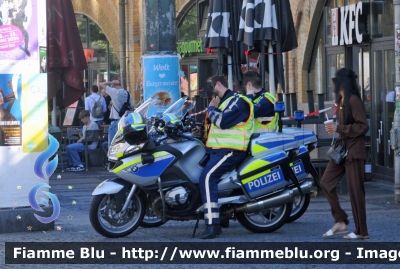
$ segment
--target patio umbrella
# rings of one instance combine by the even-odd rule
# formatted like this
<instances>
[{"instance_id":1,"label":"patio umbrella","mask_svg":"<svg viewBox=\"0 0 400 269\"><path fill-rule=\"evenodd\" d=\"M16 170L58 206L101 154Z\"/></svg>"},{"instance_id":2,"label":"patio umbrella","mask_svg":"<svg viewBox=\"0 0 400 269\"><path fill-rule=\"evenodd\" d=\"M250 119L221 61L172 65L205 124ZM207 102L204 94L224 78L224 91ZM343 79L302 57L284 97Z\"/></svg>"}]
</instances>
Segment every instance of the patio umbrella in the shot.
<instances>
[{"instance_id":1,"label":"patio umbrella","mask_svg":"<svg viewBox=\"0 0 400 269\"><path fill-rule=\"evenodd\" d=\"M46 0L47 18L47 54L48 76L48 100L52 100L55 96L57 100L57 104L60 108L65 108L79 99L85 91L82 76L82 72L87 66L80 37L77 26L74 12L71 0Z\"/></svg>"},{"instance_id":2,"label":"patio umbrella","mask_svg":"<svg viewBox=\"0 0 400 269\"><path fill-rule=\"evenodd\" d=\"M261 66L261 75L263 79L263 85L265 80L265 65L266 61L264 55L268 49L268 61L269 65L268 72L270 75L270 89L271 93L275 94L275 90L271 90L271 86L275 86L275 80L279 83L283 91L285 90L283 63L282 53L289 51L297 47L297 40L289 0L244 0L242 6L241 18L239 28L238 40L243 41L249 48L249 50L261 52L260 62Z\"/></svg>"},{"instance_id":3,"label":"patio umbrella","mask_svg":"<svg viewBox=\"0 0 400 269\"><path fill-rule=\"evenodd\" d=\"M222 76L225 64L224 55L229 59L227 60L229 79L234 77L237 85L241 79L240 64L245 63L244 50L245 50L242 42L237 41L237 30L239 25L241 5L242 0L211 0L209 6L209 11L206 31L205 44L204 43L205 48L218 49L218 74Z\"/></svg>"}]
</instances>

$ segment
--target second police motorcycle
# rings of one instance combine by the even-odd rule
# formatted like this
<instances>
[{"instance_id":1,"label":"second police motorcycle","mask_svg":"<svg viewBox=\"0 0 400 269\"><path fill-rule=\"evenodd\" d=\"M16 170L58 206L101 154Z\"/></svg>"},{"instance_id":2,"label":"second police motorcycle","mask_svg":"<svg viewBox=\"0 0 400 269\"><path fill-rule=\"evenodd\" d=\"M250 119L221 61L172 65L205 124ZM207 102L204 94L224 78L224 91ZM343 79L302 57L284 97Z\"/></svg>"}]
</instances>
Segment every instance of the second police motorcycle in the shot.
<instances>
[{"instance_id":1,"label":"second police motorcycle","mask_svg":"<svg viewBox=\"0 0 400 269\"><path fill-rule=\"evenodd\" d=\"M118 130L109 147L108 155L110 170L117 176L100 183L92 193L93 197L89 210L90 223L98 233L107 237L120 237L128 235L135 231L140 225L144 227L156 227L170 220L196 220L203 219L203 207L198 183L201 172L207 162L206 149L203 143L189 132L182 120L194 106L194 102L181 98L164 112L164 117L151 120L145 117L148 109L155 102L154 98L148 100L134 112L125 114L118 123ZM284 132L254 134L249 145L247 158L238 166L222 176L218 185L219 205L221 224L234 218L247 229L256 233L266 233L276 231L288 221L292 221L300 217L308 207L309 197L313 183L306 178L309 173L317 180L317 175L309 157L309 152L315 147L316 141L315 134L307 129L301 131L294 128L284 128ZM153 122L153 130L148 130L148 122ZM300 197L298 201L294 203L294 197Z\"/></svg>"}]
</instances>

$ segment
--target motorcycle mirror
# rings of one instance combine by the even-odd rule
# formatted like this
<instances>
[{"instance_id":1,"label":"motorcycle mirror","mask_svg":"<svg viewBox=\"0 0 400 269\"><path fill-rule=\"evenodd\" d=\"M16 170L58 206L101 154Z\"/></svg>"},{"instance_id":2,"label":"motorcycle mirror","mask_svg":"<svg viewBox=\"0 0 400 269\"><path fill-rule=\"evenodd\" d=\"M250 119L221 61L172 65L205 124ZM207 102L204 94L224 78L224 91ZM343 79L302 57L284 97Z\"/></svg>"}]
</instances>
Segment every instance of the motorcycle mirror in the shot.
<instances>
[{"instance_id":1,"label":"motorcycle mirror","mask_svg":"<svg viewBox=\"0 0 400 269\"><path fill-rule=\"evenodd\" d=\"M149 138L144 147L143 150L148 151L154 151L156 148L156 146L153 139L151 138Z\"/></svg>"},{"instance_id":2,"label":"motorcycle mirror","mask_svg":"<svg viewBox=\"0 0 400 269\"><path fill-rule=\"evenodd\" d=\"M155 159L153 155L149 154L151 155L147 155L143 154L141 156L141 160L143 165L148 164L149 164L153 163Z\"/></svg>"}]
</instances>

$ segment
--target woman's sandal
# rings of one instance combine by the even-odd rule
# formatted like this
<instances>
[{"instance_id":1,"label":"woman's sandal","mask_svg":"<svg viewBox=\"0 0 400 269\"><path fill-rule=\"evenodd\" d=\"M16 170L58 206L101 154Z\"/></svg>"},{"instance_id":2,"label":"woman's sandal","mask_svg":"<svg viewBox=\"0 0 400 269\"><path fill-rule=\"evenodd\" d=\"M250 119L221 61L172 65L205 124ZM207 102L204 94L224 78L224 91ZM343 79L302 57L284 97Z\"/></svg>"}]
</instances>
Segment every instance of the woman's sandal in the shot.
<instances>
[{"instance_id":1,"label":"woman's sandal","mask_svg":"<svg viewBox=\"0 0 400 269\"><path fill-rule=\"evenodd\" d=\"M345 223L339 222L338 223L334 223L336 224L329 230L324 234L321 236L324 238L328 238L337 235L343 234L347 234L348 233L347 229L347 225Z\"/></svg>"},{"instance_id":2,"label":"woman's sandal","mask_svg":"<svg viewBox=\"0 0 400 269\"><path fill-rule=\"evenodd\" d=\"M333 232L333 230L331 229L329 230L324 234L322 236L323 238L327 238L333 236L343 234L345 234L349 231L345 230L340 230Z\"/></svg>"},{"instance_id":3,"label":"woman's sandal","mask_svg":"<svg viewBox=\"0 0 400 269\"><path fill-rule=\"evenodd\" d=\"M365 239L369 239L369 236L367 236L357 235L352 232L352 233L349 234L343 237L344 239L351 240L357 239L361 240Z\"/></svg>"}]
</instances>

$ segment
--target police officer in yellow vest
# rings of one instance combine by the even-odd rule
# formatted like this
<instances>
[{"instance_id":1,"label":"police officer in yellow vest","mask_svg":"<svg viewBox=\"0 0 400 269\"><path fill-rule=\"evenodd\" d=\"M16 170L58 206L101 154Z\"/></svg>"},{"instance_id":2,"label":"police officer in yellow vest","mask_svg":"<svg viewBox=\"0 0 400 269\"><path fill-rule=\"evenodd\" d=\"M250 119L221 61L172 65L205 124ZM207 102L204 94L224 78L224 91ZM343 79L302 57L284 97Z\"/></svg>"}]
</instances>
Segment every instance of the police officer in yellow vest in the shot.
<instances>
[{"instance_id":1,"label":"police officer in yellow vest","mask_svg":"<svg viewBox=\"0 0 400 269\"><path fill-rule=\"evenodd\" d=\"M254 111L255 125L254 132L257 133L269 132L273 132L278 130L278 113L275 113L274 109L274 105L276 100L275 96L263 89L262 88L262 81L260 75L254 71L250 71L244 74L243 83L242 85L246 88L246 96L251 99L254 105Z\"/></svg>"},{"instance_id":2,"label":"police officer in yellow vest","mask_svg":"<svg viewBox=\"0 0 400 269\"><path fill-rule=\"evenodd\" d=\"M220 223L218 204L218 183L222 175L232 169L243 161L246 157L250 137L253 132L254 119L253 114L253 106L250 100L246 97L229 90L226 79L222 76L213 76L208 81L213 85L215 96L209 104L207 122L209 123L209 127L206 133L208 134L206 142L207 153L211 156L201 175L199 181L200 190L204 207L204 215L206 226L207 226L201 237L203 239L211 239L222 233Z\"/></svg>"}]
</instances>

